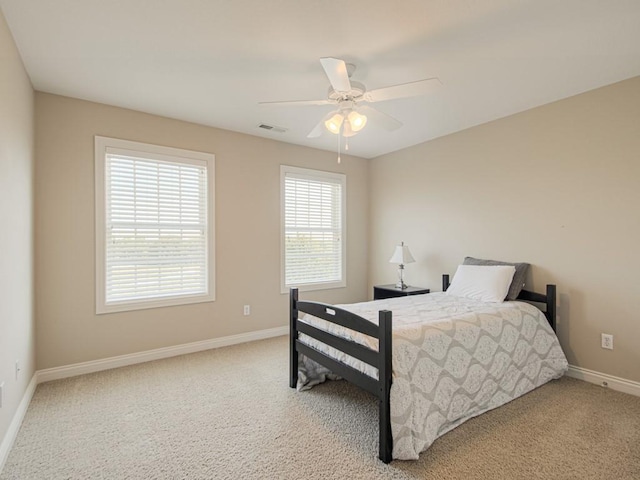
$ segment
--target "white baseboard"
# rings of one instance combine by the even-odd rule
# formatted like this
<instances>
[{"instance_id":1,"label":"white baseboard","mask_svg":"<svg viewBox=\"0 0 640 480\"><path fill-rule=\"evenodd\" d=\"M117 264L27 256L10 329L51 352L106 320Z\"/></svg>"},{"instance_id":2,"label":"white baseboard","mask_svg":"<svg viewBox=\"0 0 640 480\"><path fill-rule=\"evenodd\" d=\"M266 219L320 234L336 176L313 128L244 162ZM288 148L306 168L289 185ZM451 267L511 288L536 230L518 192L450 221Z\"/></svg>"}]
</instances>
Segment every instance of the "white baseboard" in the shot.
<instances>
[{"instance_id":1,"label":"white baseboard","mask_svg":"<svg viewBox=\"0 0 640 480\"><path fill-rule=\"evenodd\" d=\"M613 376L599 372L590 370L575 366L570 365L567 374L568 376L602 386L633 395L640 396L640 383L622 378Z\"/></svg>"},{"instance_id":2,"label":"white baseboard","mask_svg":"<svg viewBox=\"0 0 640 480\"><path fill-rule=\"evenodd\" d=\"M37 382L41 383L125 366L181 355L253 341L289 334L289 327L285 326L229 336L162 348L80 363L40 370L36 372L37 376Z\"/></svg>"},{"instance_id":3,"label":"white baseboard","mask_svg":"<svg viewBox=\"0 0 640 480\"><path fill-rule=\"evenodd\" d=\"M1 473L18 433L23 420L36 388L37 384L37 374L36 372L29 383L16 412L15 413L7 431L0 445L0 473Z\"/></svg>"}]
</instances>

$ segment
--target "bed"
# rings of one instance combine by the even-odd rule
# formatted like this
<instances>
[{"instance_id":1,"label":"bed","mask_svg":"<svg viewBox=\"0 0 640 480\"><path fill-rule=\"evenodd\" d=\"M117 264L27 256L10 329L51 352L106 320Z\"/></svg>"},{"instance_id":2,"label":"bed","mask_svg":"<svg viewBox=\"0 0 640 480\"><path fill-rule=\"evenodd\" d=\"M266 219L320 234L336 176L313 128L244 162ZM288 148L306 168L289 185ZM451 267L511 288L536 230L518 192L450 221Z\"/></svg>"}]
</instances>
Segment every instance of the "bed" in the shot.
<instances>
[{"instance_id":1,"label":"bed","mask_svg":"<svg viewBox=\"0 0 640 480\"><path fill-rule=\"evenodd\" d=\"M347 305L333 305L301 300L297 289L290 289L290 387L302 389L329 378L340 377L371 393L379 400L379 457L385 464L394 459L415 459L439 437L470 418L502 405L563 374L569 366L555 335L556 303L556 285L547 285L545 294L522 290L515 301L488 303L444 293L449 286L449 275L443 275L443 292L408 296Z\"/></svg>"}]
</instances>

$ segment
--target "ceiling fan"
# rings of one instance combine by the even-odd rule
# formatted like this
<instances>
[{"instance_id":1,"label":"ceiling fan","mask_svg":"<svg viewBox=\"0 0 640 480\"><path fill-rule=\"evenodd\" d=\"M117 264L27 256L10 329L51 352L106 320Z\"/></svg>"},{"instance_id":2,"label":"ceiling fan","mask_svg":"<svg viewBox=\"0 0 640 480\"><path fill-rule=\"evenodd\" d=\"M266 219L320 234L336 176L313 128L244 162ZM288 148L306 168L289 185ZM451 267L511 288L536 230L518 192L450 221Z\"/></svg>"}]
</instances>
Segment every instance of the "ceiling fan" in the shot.
<instances>
[{"instance_id":1,"label":"ceiling fan","mask_svg":"<svg viewBox=\"0 0 640 480\"><path fill-rule=\"evenodd\" d=\"M351 80L351 76L355 70L355 66L337 58L325 57L319 60L331 84L326 99L316 100L260 102L261 105L274 106L336 105L337 109L326 115L311 131L306 137L311 138L320 136L324 126L329 132L346 137L353 136L363 129L369 118L374 123L389 131L399 129L403 124L395 118L372 107L367 104L422 95L429 93L442 84L438 78L429 78L367 91L366 87L361 83Z\"/></svg>"}]
</instances>

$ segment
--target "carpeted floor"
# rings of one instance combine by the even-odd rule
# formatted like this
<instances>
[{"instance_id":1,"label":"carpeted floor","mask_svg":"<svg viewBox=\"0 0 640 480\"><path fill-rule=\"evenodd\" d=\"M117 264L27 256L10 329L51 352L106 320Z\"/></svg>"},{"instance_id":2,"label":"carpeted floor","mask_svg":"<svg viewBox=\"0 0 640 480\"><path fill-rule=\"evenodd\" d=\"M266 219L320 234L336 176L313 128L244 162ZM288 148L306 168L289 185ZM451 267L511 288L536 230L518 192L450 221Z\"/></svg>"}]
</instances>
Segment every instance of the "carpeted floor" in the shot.
<instances>
[{"instance_id":1,"label":"carpeted floor","mask_svg":"<svg viewBox=\"0 0 640 480\"><path fill-rule=\"evenodd\" d=\"M280 337L41 384L37 389L0 479L378 479L640 479L640 397L631 396L568 378L554 381L503 407L469 421L438 440L415 462L395 461L386 466L377 460L377 407L373 398L342 381L330 382L299 394L287 386L288 346L286 338Z\"/></svg>"}]
</instances>

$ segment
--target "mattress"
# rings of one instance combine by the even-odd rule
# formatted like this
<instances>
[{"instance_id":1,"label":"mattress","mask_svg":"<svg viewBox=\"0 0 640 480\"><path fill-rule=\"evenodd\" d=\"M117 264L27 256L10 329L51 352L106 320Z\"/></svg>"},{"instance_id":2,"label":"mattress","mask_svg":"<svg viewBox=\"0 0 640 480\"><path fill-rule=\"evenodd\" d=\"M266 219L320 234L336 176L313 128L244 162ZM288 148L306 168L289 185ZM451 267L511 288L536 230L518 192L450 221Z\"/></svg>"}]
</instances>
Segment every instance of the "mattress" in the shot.
<instances>
[{"instance_id":1,"label":"mattress","mask_svg":"<svg viewBox=\"0 0 640 480\"><path fill-rule=\"evenodd\" d=\"M355 313L377 325L379 309L393 311L392 383L390 397L393 459L415 459L439 437L469 419L504 404L566 373L568 363L555 334L542 312L528 303L516 301L488 303L441 293L433 293L336 306ZM376 379L377 369L300 333L301 341ZM377 350L377 340L306 314L300 320ZM298 389L304 389L332 377L331 372L303 356L300 363Z\"/></svg>"}]
</instances>

